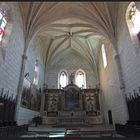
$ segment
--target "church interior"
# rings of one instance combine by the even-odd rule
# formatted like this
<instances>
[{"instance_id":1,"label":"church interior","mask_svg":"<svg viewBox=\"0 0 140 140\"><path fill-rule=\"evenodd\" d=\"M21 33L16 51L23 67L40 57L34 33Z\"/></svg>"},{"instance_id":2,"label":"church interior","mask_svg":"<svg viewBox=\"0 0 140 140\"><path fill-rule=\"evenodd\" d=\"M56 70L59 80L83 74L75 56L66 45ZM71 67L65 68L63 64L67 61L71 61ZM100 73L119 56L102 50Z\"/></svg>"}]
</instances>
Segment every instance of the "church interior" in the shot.
<instances>
[{"instance_id":1,"label":"church interior","mask_svg":"<svg viewBox=\"0 0 140 140\"><path fill-rule=\"evenodd\" d=\"M140 2L123 2L119 1L113 2L93 2L63 2L41 2L0 2L0 136L9 136L9 135L21 137L102 137L108 136L111 137L123 137L140 136Z\"/></svg>"}]
</instances>

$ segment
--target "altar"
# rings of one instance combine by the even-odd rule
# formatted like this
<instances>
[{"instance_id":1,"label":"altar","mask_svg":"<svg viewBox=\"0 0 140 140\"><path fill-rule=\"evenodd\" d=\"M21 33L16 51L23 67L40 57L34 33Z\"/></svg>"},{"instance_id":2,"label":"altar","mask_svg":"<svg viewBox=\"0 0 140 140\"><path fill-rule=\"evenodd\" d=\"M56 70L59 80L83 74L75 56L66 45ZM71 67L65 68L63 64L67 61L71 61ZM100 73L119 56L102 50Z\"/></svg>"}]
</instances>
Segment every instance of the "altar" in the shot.
<instances>
[{"instance_id":1,"label":"altar","mask_svg":"<svg viewBox=\"0 0 140 140\"><path fill-rule=\"evenodd\" d=\"M100 107L100 90L96 88L97 89L82 89L80 88L76 85L72 83L71 83L68 85L63 89L45 89L44 92L44 106L42 115L44 124L58 124L56 125L63 124L67 125L72 124L102 124L102 115Z\"/></svg>"}]
</instances>

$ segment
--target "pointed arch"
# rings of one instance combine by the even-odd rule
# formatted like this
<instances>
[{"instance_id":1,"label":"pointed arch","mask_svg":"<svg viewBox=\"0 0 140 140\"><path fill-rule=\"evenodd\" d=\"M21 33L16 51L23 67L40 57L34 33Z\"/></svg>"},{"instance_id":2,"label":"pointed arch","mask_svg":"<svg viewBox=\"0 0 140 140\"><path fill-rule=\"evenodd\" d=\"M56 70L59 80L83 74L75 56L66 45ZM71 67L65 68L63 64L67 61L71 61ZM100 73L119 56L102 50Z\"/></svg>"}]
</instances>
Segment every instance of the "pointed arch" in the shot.
<instances>
[{"instance_id":1,"label":"pointed arch","mask_svg":"<svg viewBox=\"0 0 140 140\"><path fill-rule=\"evenodd\" d=\"M140 25L139 21L140 17L140 13L136 6L135 2L131 2L128 6L126 12L126 16L125 14L126 21L130 35L131 39L133 43L134 44L138 43L140 39Z\"/></svg>"},{"instance_id":2,"label":"pointed arch","mask_svg":"<svg viewBox=\"0 0 140 140\"><path fill-rule=\"evenodd\" d=\"M59 71L61 72L58 73L58 88L64 88L68 83L68 74L67 70L63 69Z\"/></svg>"},{"instance_id":3,"label":"pointed arch","mask_svg":"<svg viewBox=\"0 0 140 140\"><path fill-rule=\"evenodd\" d=\"M81 88L86 88L86 74L84 70L80 69L78 69L75 73L75 84Z\"/></svg>"},{"instance_id":4,"label":"pointed arch","mask_svg":"<svg viewBox=\"0 0 140 140\"><path fill-rule=\"evenodd\" d=\"M13 19L12 11L8 5L8 3L7 5L4 1L1 5L0 10L0 46L2 47L6 46L7 42L8 43L10 35L11 35L13 24L13 22L12 17Z\"/></svg>"}]
</instances>

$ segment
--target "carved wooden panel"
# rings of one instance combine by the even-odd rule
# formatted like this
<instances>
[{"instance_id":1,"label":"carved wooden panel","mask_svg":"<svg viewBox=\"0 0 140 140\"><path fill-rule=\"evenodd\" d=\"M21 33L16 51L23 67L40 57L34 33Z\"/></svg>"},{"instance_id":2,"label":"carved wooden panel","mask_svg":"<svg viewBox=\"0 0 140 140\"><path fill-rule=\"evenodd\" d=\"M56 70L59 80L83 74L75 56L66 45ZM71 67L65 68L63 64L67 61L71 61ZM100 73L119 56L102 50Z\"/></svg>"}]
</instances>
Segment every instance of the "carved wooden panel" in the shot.
<instances>
[{"instance_id":1,"label":"carved wooden panel","mask_svg":"<svg viewBox=\"0 0 140 140\"><path fill-rule=\"evenodd\" d=\"M85 109L88 116L97 116L98 115L100 111L99 104L99 99L98 94L94 93L85 93L85 100L84 98L85 102Z\"/></svg>"}]
</instances>

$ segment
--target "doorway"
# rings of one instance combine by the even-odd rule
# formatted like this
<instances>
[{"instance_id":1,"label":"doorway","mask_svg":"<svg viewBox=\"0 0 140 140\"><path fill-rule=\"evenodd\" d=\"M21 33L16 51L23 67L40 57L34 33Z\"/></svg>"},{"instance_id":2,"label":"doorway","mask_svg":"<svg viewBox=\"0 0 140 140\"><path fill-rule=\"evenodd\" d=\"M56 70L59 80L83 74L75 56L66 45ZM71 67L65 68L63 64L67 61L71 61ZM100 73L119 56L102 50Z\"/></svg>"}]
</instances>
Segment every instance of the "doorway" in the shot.
<instances>
[{"instance_id":1,"label":"doorway","mask_svg":"<svg viewBox=\"0 0 140 140\"><path fill-rule=\"evenodd\" d=\"M112 111L110 110L108 110L108 114L109 124L112 125L113 124L112 115Z\"/></svg>"}]
</instances>

